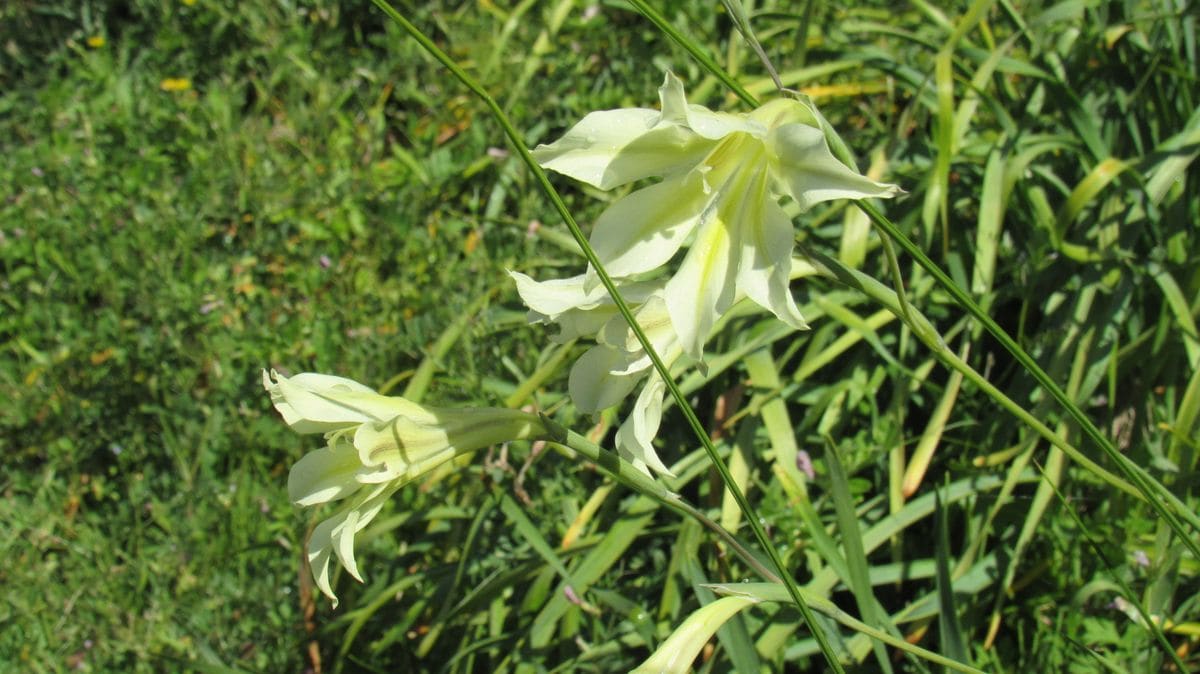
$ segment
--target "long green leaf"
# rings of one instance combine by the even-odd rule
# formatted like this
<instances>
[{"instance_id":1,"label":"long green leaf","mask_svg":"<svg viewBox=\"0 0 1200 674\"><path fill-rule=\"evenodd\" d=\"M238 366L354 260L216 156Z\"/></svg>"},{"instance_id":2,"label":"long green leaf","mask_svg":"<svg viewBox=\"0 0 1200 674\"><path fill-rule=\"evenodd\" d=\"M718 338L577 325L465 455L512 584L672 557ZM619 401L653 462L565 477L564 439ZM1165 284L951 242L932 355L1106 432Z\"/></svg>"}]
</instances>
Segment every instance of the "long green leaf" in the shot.
<instances>
[{"instance_id":1,"label":"long green leaf","mask_svg":"<svg viewBox=\"0 0 1200 674\"><path fill-rule=\"evenodd\" d=\"M936 505L935 526L937 533L937 542L935 546L935 555L937 570L937 588L939 608L938 621L940 642L942 653L961 662L969 661L959 622L950 570L950 543L946 509L941 502L940 493L935 490L935 501Z\"/></svg>"},{"instance_id":2,"label":"long green leaf","mask_svg":"<svg viewBox=\"0 0 1200 674\"><path fill-rule=\"evenodd\" d=\"M827 438L826 444L825 461L829 474L832 496L849 576L849 585L864 621L878 627L883 627L884 615L877 608L877 603L869 578L869 566L863 544L853 501L850 493L847 475L837 454L837 450L832 440ZM875 642L874 649L880 668L885 672L892 672L891 663L881 643ZM889 625L891 631L895 631L895 625Z\"/></svg>"}]
</instances>

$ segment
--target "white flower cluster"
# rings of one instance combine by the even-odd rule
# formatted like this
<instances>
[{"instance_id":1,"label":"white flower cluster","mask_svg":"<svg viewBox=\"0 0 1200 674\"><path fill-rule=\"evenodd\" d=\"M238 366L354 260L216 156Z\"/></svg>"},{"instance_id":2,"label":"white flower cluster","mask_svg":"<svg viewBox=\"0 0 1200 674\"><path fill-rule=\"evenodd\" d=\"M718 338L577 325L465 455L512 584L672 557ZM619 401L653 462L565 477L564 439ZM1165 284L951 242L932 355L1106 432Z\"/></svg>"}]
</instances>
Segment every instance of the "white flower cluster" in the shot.
<instances>
[{"instance_id":1,"label":"white flower cluster","mask_svg":"<svg viewBox=\"0 0 1200 674\"><path fill-rule=\"evenodd\" d=\"M789 290L794 235L792 224L778 200L790 197L803 211L820 202L842 198L891 197L900 192L897 186L875 182L852 171L832 155L811 102L791 98L774 100L747 114L720 113L687 103L681 82L669 72L660 90L661 110L623 109L590 113L556 142L536 148L533 156L545 167L606 191L650 176L663 179L615 201L597 220L589 242L667 367L685 355L700 363L704 345L720 316L745 296L793 327L806 327ZM597 344L576 362L570 374L570 394L581 411L593 413L620 403L642 380L645 386L617 434L617 449L641 468L668 472L651 445L660 423L665 385L591 268L577 278L537 282L522 274L512 274L534 322L553 322L562 327L559 339L592 336ZM683 247L687 249L674 273L660 274Z\"/></svg>"}]
</instances>

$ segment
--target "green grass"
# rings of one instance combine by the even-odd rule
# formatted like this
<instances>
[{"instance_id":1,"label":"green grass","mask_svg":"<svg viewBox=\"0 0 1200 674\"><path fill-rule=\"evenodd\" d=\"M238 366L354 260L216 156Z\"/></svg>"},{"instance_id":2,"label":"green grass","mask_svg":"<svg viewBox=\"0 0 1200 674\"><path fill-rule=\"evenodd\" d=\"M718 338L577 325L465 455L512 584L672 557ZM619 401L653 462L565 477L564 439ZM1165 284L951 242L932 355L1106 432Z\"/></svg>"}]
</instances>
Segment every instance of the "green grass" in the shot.
<instances>
[{"instance_id":1,"label":"green grass","mask_svg":"<svg viewBox=\"0 0 1200 674\"><path fill-rule=\"evenodd\" d=\"M400 391L446 329L466 315L465 331L435 362L428 402L501 404L549 358L545 330L529 327L504 270L512 267L543 278L573 275L581 266L551 208L482 106L373 6L142 0L126 3L17 2L0 9L0 184L0 416L1 520L0 668L22 671L300 671L320 657L322 671L619 671L634 668L711 593L696 585L751 577L699 529L576 462L520 444L483 453L401 493L359 543L365 586L338 578L339 610L314 596L300 552L311 517L286 501L287 468L315 442L294 438L268 406L259 370L323 371ZM1200 376L1197 152L1200 148L1195 3L986 3L971 22L969 8L856 2L835 8L766 2L747 6L753 29L787 85L812 91L858 162L909 193L880 207L1046 369L1112 442L1195 512ZM837 280L836 262L893 283L878 237L852 209L834 202L797 220L802 246L825 271L792 285L813 331L788 334L760 316L736 316L714 343L709 373L681 379L702 421L717 434L778 550L808 591L831 597L843 610L948 655L956 652L986 671L1171 671L1173 666L1131 604L1178 625L1165 638L1195 668L1200 604L1197 561L1150 509L1059 454L969 381L959 384L877 293L875 300ZM492 93L531 144L554 137L589 110L652 104L665 67L685 78L692 102L743 111L716 79L624 3L444 3L401 10ZM1117 471L1025 371L903 254L898 261L907 299L966 364L1093 461ZM766 603L739 616L702 666L717 670L819 671L821 658L792 608ZM664 17L763 100L773 95L768 75L724 14L703 3L663 3ZM660 433L660 455L682 468L673 487L731 527L745 526L675 410ZM869 642L845 630L835 646L869 670L923 671L918 660L876 657ZM579 433L592 422L560 407L569 357L532 397ZM554 179L580 223L589 223L611 197ZM918 441L931 458L908 498L900 490ZM795 464L799 450L812 457L818 477L808 482ZM164 91L166 78L188 78L188 89Z\"/></svg>"}]
</instances>

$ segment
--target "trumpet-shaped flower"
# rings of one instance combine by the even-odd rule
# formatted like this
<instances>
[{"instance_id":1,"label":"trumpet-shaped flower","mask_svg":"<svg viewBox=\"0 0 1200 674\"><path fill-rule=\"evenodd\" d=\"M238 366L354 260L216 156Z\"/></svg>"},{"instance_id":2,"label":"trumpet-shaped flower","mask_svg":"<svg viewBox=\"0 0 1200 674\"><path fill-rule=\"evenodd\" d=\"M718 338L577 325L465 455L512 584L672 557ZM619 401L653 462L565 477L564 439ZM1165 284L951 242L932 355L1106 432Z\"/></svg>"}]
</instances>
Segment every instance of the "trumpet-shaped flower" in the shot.
<instances>
[{"instance_id":1,"label":"trumpet-shaped flower","mask_svg":"<svg viewBox=\"0 0 1200 674\"><path fill-rule=\"evenodd\" d=\"M538 147L533 154L542 166L605 190L653 176L663 180L617 200L596 221L590 243L610 275L624 278L664 266L690 239L690 246L679 268L665 286L664 296L670 317L686 353L700 360L703 344L718 316L730 307L740 292L794 327L805 327L789 290L793 236L792 224L777 200L788 196L804 210L819 202L841 198L890 197L900 192L898 187L873 181L844 166L829 151L816 109L806 100L778 99L745 114L720 113L687 103L681 82L669 72L660 91L661 111L635 108L590 113L556 142Z\"/></svg>"},{"instance_id":2,"label":"trumpet-shaped flower","mask_svg":"<svg viewBox=\"0 0 1200 674\"><path fill-rule=\"evenodd\" d=\"M577 407L585 413L595 413L618 404L641 382L646 381L632 409L618 431L616 441L618 451L640 469L648 473L648 467L670 476L670 472L650 444L659 429L666 385L653 369L651 361L602 286L586 289L584 276L539 282L517 272L509 272L517 284L518 292L529 308L531 322L554 322L562 328L556 339L593 336L598 343L576 360L569 375L568 390ZM618 288L655 351L669 367L684 354L667 311L661 282L622 283Z\"/></svg>"},{"instance_id":3,"label":"trumpet-shaped flower","mask_svg":"<svg viewBox=\"0 0 1200 674\"><path fill-rule=\"evenodd\" d=\"M289 496L296 505L307 506L345 499L348 503L316 527L308 543L307 557L319 589L338 605L331 586L330 565L334 555L355 579L363 581L354 557L354 538L378 513L388 498L400 487L457 456L500 442L529 438L546 432L537 416L516 410L489 408L446 409L423 406L399 397L384 396L350 379L307 372L290 378L264 371L263 382L275 407L287 424L299 433L325 433L326 446L308 453L293 466L288 479Z\"/></svg>"}]
</instances>

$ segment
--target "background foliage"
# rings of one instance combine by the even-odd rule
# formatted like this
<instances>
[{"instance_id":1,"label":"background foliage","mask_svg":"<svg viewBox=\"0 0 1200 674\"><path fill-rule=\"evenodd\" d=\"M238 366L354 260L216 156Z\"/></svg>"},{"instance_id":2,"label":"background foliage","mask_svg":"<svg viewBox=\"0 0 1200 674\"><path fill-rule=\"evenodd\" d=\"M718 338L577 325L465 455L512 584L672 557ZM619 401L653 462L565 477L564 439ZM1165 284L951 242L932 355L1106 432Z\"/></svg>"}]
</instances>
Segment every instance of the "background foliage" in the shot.
<instances>
[{"instance_id":1,"label":"background foliage","mask_svg":"<svg viewBox=\"0 0 1200 674\"><path fill-rule=\"evenodd\" d=\"M321 370L400 391L427 356L437 369L427 401L502 404L536 372L552 374L531 400L581 431L592 423L556 406L564 387L541 329L527 326L504 269L556 278L580 266L554 217L482 108L374 8L360 4L149 0L71 3L21 0L0 7L0 182L8 186L0 215L0 449L3 453L0 667L25 671L541 670L621 671L636 664L707 596L695 584L749 577L694 526L629 494L587 467L519 445L495 449L400 494L362 549L368 584L340 583L341 609L314 599L300 555L308 519L286 502L287 466L311 446L283 429L260 389L259 369ZM1189 166L1200 147L1194 2L923 4L748 3L752 24L786 85L811 93L864 168L910 192L883 208L1053 374L1125 452L1196 509L1196 417L1200 406L1199 180ZM1128 602L1167 622L1170 647L1195 665L1197 564L1141 504L1061 460L970 383L961 385L888 313L830 279L809 278L793 286L815 330L783 336L755 317L734 320L717 350L755 347L746 364L714 369L692 400L735 465L780 550L805 581L859 616L851 538L877 542L861 559L887 626L949 655L962 635L961 657L991 670L1172 668ZM553 137L589 110L651 104L665 68L681 74L695 103L738 109L719 84L624 3L429 3L405 12L490 89L532 142ZM998 388L1103 464L1021 369L903 258L908 299ZM748 611L702 659L715 669L819 669L792 612ZM762 98L774 87L726 14L705 3L670 2L661 11ZM889 279L878 241L852 209L834 203L797 221L803 247ZM939 621L888 618L934 590L937 567L964 573ZM740 520L699 462L679 489L734 528ZM887 518L943 487L945 537L939 537L931 504L904 531ZM659 451L669 462L693 455L694 440L668 415ZM560 185L583 223L612 196ZM898 490L919 446L934 452L909 501ZM851 640L844 645L870 668L922 669L915 661L876 660ZM1036 465L1046 467L1067 504L1038 486ZM816 479L796 481L798 450L815 462ZM837 514L848 498L857 512L857 531ZM848 477L827 461L830 444ZM453 348L432 349L449 329Z\"/></svg>"}]
</instances>

